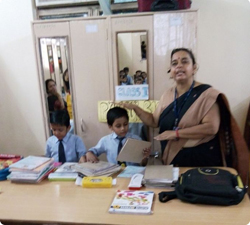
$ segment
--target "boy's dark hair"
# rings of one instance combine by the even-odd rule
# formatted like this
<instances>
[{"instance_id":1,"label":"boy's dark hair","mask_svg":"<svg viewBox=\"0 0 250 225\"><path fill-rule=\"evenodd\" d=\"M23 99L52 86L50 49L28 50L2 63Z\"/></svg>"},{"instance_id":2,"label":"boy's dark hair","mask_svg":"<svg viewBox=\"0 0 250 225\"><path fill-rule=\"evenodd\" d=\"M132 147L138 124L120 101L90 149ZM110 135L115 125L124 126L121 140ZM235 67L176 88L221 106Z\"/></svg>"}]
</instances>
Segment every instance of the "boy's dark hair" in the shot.
<instances>
[{"instance_id":1,"label":"boy's dark hair","mask_svg":"<svg viewBox=\"0 0 250 225\"><path fill-rule=\"evenodd\" d=\"M53 112L50 115L50 122L51 124L55 124L63 126L66 126L68 128L70 124L70 118L67 110L57 110Z\"/></svg>"},{"instance_id":2,"label":"boy's dark hair","mask_svg":"<svg viewBox=\"0 0 250 225\"><path fill-rule=\"evenodd\" d=\"M124 69L124 72L129 72L129 68L128 67L124 67L123 71Z\"/></svg>"},{"instance_id":3,"label":"boy's dark hair","mask_svg":"<svg viewBox=\"0 0 250 225\"><path fill-rule=\"evenodd\" d=\"M107 114L107 122L109 126L112 126L115 120L119 118L124 117L128 120L129 120L128 114L126 109L119 107L115 107L110 109L109 110Z\"/></svg>"}]
</instances>

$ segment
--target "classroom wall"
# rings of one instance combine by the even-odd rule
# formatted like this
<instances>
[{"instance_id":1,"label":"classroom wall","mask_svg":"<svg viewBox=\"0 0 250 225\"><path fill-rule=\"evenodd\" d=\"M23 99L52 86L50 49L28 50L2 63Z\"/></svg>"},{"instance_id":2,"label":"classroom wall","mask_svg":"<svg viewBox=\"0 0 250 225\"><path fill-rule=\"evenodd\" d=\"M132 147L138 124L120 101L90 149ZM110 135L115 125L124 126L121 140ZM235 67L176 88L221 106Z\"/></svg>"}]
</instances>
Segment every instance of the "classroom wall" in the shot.
<instances>
[{"instance_id":1,"label":"classroom wall","mask_svg":"<svg viewBox=\"0 0 250 225\"><path fill-rule=\"evenodd\" d=\"M1 73L0 92L1 99L0 104L0 153L9 153L27 155L44 154L45 136L40 96L39 91L39 83L37 75L36 63L31 30L31 22L33 18L32 4L31 0L0 0L0 7L0 75Z\"/></svg>"},{"instance_id":2,"label":"classroom wall","mask_svg":"<svg viewBox=\"0 0 250 225\"><path fill-rule=\"evenodd\" d=\"M1 76L0 89L0 153L13 153L26 155L33 154L43 154L45 142L45 135L39 88L34 50L30 23L33 19L31 0L0 0L0 72ZM202 82L211 84L216 88L225 93L228 98L233 114L237 120L242 130L243 130L250 98L250 81L249 77L250 73L250 4L248 0L193 0L192 8L199 8L198 31L198 55L199 70L197 74L197 80Z\"/></svg>"},{"instance_id":3,"label":"classroom wall","mask_svg":"<svg viewBox=\"0 0 250 225\"><path fill-rule=\"evenodd\" d=\"M146 71L147 71L147 61L141 59L141 41L140 39L141 35L145 35L145 33L138 33L140 32L135 33L131 32L133 33L121 33L121 35L118 35L119 44L118 47L119 67L119 71L125 67L129 67L129 73L132 77L133 76L137 70Z\"/></svg>"},{"instance_id":4,"label":"classroom wall","mask_svg":"<svg viewBox=\"0 0 250 225\"><path fill-rule=\"evenodd\" d=\"M250 100L250 17L250 2L246 0L192 0L192 8L199 9L198 24L198 59L199 69L196 77L199 81L210 84L221 91L226 94L233 114L241 128L241 131L244 131L246 116Z\"/></svg>"}]
</instances>

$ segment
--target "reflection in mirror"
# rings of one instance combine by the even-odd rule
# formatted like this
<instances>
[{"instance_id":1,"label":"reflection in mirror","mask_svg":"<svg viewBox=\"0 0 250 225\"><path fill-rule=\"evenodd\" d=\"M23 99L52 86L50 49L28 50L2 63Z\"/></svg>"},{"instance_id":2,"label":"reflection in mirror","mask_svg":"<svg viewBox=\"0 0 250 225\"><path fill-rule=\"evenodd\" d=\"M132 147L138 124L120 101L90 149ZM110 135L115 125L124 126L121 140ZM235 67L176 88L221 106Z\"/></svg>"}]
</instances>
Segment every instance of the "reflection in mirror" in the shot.
<instances>
[{"instance_id":1,"label":"reflection in mirror","mask_svg":"<svg viewBox=\"0 0 250 225\"><path fill-rule=\"evenodd\" d=\"M50 114L55 110L64 109L69 112L71 128L69 132L74 133L73 108L70 89L71 89L70 80L70 71L68 67L68 57L67 38L41 38L40 41L41 63L43 72L44 90L46 90L46 96L45 96L47 104L47 108L48 118L50 118Z\"/></svg>"},{"instance_id":2,"label":"reflection in mirror","mask_svg":"<svg viewBox=\"0 0 250 225\"><path fill-rule=\"evenodd\" d=\"M117 34L117 43L118 49L117 53L118 57L118 85L123 85L144 84L148 84L147 73L147 32L143 31L136 32L132 32L120 33Z\"/></svg>"},{"instance_id":3,"label":"reflection in mirror","mask_svg":"<svg viewBox=\"0 0 250 225\"><path fill-rule=\"evenodd\" d=\"M117 41L118 71L119 71L118 76L118 85L135 85L148 84L147 69L147 31L137 31L135 32L126 32L117 34ZM148 128L145 124L141 123L129 123L129 132L140 136L142 140L149 140Z\"/></svg>"}]
</instances>

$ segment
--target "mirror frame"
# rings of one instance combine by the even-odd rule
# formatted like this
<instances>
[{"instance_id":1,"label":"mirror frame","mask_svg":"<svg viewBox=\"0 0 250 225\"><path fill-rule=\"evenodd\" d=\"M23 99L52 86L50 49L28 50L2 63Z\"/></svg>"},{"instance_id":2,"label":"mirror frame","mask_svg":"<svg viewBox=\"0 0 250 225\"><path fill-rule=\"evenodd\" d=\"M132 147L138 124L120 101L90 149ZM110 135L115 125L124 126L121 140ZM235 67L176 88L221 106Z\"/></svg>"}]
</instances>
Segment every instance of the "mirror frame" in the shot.
<instances>
[{"instance_id":1,"label":"mirror frame","mask_svg":"<svg viewBox=\"0 0 250 225\"><path fill-rule=\"evenodd\" d=\"M147 79L149 83L149 79L148 72L149 68L148 57L149 53L148 42L149 38L148 37L148 30L127 30L125 31L117 31L115 34L116 40L116 55L117 71L117 75L116 73L117 81L116 85L120 86L119 81L119 60L119 49L118 36L119 34L134 33L145 33L146 35L147 46L146 47L146 59L142 59L141 57L141 60L147 60L146 65ZM148 90L150 88L150 84L148 83L147 82L148 86ZM140 39L141 41L141 38ZM140 53L141 55L141 52Z\"/></svg>"},{"instance_id":2,"label":"mirror frame","mask_svg":"<svg viewBox=\"0 0 250 225\"><path fill-rule=\"evenodd\" d=\"M65 39L66 45L65 51L66 53L66 62L67 68L63 70L62 72L63 72L67 69L68 69L69 80L70 90L72 90L74 85L73 86L72 72L70 60L71 56L70 55L69 36L47 36L45 37L37 37L38 48L38 52L39 58L38 60L40 65L39 66L40 73L39 77L41 93L41 96L43 104L43 108L44 116L45 120L44 121L46 133L46 136L47 140L51 135L50 122L49 112L49 108L47 98L47 93L45 85L45 78L44 67L42 58L41 39ZM78 133L77 132L76 127L76 112L74 102L74 96L73 91L71 91L72 115L73 113L74 134ZM62 94L61 89L60 90L60 94Z\"/></svg>"}]
</instances>

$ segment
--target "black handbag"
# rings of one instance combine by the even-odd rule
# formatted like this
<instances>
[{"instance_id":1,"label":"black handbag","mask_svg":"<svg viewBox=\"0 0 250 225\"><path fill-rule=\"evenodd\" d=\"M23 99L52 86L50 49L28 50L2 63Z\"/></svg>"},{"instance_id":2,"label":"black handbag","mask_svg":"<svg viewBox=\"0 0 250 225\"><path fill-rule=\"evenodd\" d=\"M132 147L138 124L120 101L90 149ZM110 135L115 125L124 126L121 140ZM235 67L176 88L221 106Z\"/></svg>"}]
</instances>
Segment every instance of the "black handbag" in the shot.
<instances>
[{"instance_id":1,"label":"black handbag","mask_svg":"<svg viewBox=\"0 0 250 225\"><path fill-rule=\"evenodd\" d=\"M180 176L177 183L176 182L175 191L169 192L163 192L159 193L159 200L162 202L166 202L171 199L178 198L183 201L193 203L207 204L214 205L235 205L241 202L244 196L247 191L247 187L244 186L239 175L234 175L227 171L222 169L212 168L195 168L187 171Z\"/></svg>"}]
</instances>

